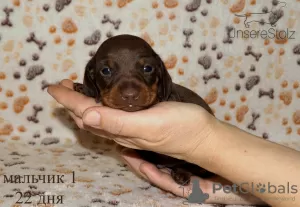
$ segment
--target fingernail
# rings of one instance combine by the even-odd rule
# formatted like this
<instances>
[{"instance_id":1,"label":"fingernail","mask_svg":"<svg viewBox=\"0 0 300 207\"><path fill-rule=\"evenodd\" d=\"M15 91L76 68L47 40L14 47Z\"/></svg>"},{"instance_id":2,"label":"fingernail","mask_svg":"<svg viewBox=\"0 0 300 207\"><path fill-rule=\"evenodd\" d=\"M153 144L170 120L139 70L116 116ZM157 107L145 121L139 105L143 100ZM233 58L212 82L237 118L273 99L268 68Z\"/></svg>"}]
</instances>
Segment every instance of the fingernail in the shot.
<instances>
[{"instance_id":1,"label":"fingernail","mask_svg":"<svg viewBox=\"0 0 300 207\"><path fill-rule=\"evenodd\" d=\"M100 115L99 113L95 111L90 111L92 112L88 112L83 119L84 124L94 126L99 125L100 121Z\"/></svg>"}]
</instances>

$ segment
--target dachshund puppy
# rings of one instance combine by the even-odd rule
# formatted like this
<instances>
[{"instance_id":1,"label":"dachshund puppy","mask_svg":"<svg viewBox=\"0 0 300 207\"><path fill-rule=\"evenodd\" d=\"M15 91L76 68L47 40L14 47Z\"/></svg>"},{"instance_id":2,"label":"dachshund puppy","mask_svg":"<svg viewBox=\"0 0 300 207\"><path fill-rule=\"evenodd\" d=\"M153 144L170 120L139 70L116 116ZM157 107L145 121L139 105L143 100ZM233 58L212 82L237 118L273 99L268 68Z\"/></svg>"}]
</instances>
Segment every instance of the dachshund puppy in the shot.
<instances>
[{"instance_id":1,"label":"dachshund puppy","mask_svg":"<svg viewBox=\"0 0 300 207\"><path fill-rule=\"evenodd\" d=\"M105 106L130 112L146 109L154 105L159 102L170 101L184 102L197 104L205 109L213 115L213 112L202 98L192 91L173 82L163 62L147 42L138 37L130 35L119 35L110 38L103 42L96 53L86 65L83 84L77 83L74 84L74 89L78 92L82 93L87 96L95 98L96 102L100 102ZM196 165L164 155L148 151L141 150L137 150L139 154L144 159L154 164L171 169L171 175L175 182L181 185L189 185L191 175L201 176L202 178L214 175Z\"/></svg>"}]
</instances>

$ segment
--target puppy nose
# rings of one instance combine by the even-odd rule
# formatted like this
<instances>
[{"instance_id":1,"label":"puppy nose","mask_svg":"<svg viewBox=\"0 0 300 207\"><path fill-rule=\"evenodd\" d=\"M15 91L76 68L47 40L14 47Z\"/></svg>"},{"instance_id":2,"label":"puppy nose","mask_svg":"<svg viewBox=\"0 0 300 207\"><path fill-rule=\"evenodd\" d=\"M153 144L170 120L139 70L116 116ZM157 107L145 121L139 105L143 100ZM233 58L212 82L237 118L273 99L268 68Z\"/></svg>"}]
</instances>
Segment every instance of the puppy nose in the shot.
<instances>
[{"instance_id":1,"label":"puppy nose","mask_svg":"<svg viewBox=\"0 0 300 207\"><path fill-rule=\"evenodd\" d=\"M128 87L130 88L123 89L121 93L122 99L127 101L131 102L135 101L139 99L139 90L135 89L136 88Z\"/></svg>"}]
</instances>

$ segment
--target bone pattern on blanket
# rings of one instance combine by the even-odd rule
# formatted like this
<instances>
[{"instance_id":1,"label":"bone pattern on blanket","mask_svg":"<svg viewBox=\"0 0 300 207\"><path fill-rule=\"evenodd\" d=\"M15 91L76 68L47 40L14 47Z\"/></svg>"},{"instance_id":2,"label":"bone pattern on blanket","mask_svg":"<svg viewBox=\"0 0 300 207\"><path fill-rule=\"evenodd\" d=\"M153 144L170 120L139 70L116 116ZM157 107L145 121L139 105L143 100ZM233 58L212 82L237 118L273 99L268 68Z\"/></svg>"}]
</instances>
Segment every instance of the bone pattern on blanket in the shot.
<instances>
[{"instance_id":1,"label":"bone pattern on blanket","mask_svg":"<svg viewBox=\"0 0 300 207\"><path fill-rule=\"evenodd\" d=\"M127 33L139 36L146 40L162 58L174 81L197 92L213 109L217 118L226 121L260 137L300 150L300 22L300 1L286 1L286 7L278 1L190 0L183 1L175 0L105 0L101 1L85 0L45 0L41 1L23 0L0 1L0 175L0 188L3 195L0 199L0 206L13 206L19 198L16 191L29 192L33 195L40 194L64 195L63 203L58 206L181 206L184 200L161 191L140 179L126 168L117 157L114 144L108 141L78 130L65 111L47 93L47 86L66 77L77 82L82 82L85 65L103 41L115 35ZM4 183L4 175L34 175L34 179L44 175L64 175L64 183L43 183L43 178L36 183ZM32 196L31 201L39 201L39 196ZM76 183L72 183L72 174L74 170ZM276 35L272 36L273 29L277 29ZM247 31L253 34L246 37ZM264 40L265 33L270 36ZM24 203L28 198L21 198ZM250 13L264 13L254 15Z\"/></svg>"}]
</instances>

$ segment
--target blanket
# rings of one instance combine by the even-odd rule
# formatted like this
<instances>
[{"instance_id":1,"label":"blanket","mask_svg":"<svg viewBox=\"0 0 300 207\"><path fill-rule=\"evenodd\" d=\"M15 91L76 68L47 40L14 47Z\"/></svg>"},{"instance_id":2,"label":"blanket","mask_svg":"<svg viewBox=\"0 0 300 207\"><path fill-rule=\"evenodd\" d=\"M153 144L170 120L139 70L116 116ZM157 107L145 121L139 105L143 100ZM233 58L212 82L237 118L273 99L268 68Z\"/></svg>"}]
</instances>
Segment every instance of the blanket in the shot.
<instances>
[{"instance_id":1,"label":"blanket","mask_svg":"<svg viewBox=\"0 0 300 207\"><path fill-rule=\"evenodd\" d=\"M300 0L272 0L266 1L256 0L93 0L0 0L0 206L62 206L71 207L118 206L187 206L184 199L163 191L136 176L119 158L115 144L78 129L66 112L47 92L48 85L57 83L63 79L82 82L85 65L103 41L118 34L131 34L144 38L162 58L174 82L189 88L202 96L211 107L218 119L225 121L262 138L296 149L300 148ZM40 200L48 205L36 204Z\"/></svg>"}]
</instances>

